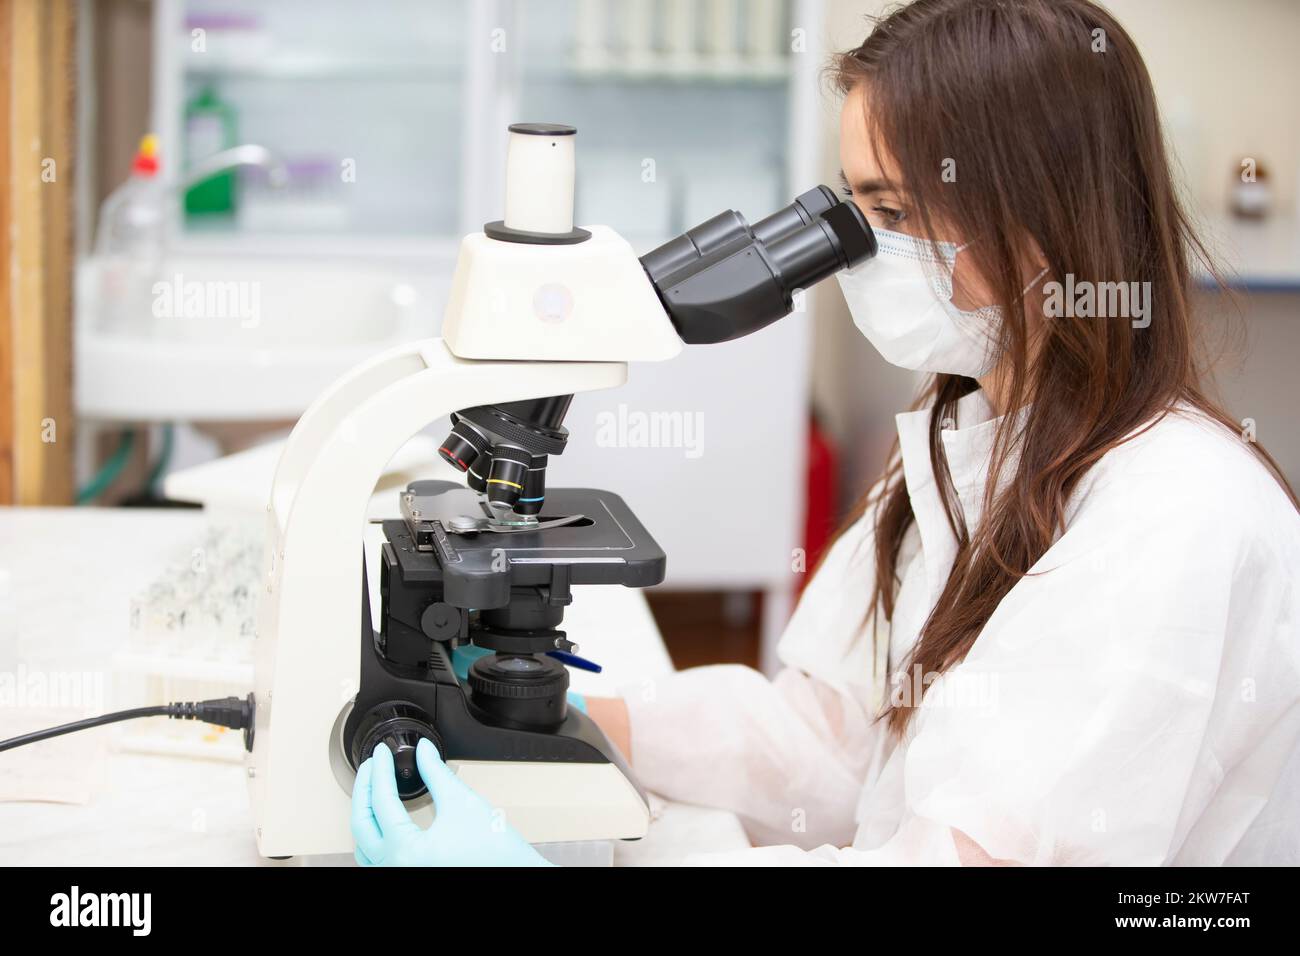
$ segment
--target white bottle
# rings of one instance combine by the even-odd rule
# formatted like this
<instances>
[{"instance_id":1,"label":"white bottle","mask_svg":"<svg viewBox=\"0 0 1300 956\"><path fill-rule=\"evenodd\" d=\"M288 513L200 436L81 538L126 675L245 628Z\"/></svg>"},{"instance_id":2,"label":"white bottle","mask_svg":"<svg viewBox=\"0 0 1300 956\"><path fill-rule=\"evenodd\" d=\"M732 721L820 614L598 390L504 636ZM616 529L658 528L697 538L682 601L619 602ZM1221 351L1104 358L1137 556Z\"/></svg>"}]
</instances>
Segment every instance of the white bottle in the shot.
<instances>
[{"instance_id":1,"label":"white bottle","mask_svg":"<svg viewBox=\"0 0 1300 956\"><path fill-rule=\"evenodd\" d=\"M101 208L95 251L99 264L99 295L95 307L100 327L115 332L147 334L153 326L153 286L160 278L166 219L166 189L157 174L158 166L156 137L149 135L142 139L128 179L108 196Z\"/></svg>"}]
</instances>

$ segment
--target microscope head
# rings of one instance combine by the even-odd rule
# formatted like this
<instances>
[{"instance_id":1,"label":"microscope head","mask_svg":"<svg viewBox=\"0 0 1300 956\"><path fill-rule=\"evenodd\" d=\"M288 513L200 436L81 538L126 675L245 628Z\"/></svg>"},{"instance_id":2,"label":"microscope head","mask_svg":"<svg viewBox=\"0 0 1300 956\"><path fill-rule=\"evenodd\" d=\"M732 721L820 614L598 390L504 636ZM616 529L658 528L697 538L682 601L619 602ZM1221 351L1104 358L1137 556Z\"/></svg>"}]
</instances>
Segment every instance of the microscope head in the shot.
<instances>
[{"instance_id":1,"label":"microscope head","mask_svg":"<svg viewBox=\"0 0 1300 956\"><path fill-rule=\"evenodd\" d=\"M797 293L876 254L876 239L859 209L822 185L802 194L793 203L751 226L739 212L725 211L639 258L628 242L606 226L576 227L573 212L576 129L556 124L522 123L509 127L504 218L463 239L441 332L449 349L460 358L538 361L658 361L676 356L682 345L723 342L757 331L793 311Z\"/></svg>"},{"instance_id":2,"label":"microscope head","mask_svg":"<svg viewBox=\"0 0 1300 956\"><path fill-rule=\"evenodd\" d=\"M443 340L456 357L471 359L542 361L660 361L678 355L682 344L630 244L607 226L574 227L573 219L576 129L554 124L522 123L509 127L504 217L462 240L442 327Z\"/></svg>"},{"instance_id":3,"label":"microscope head","mask_svg":"<svg viewBox=\"0 0 1300 956\"><path fill-rule=\"evenodd\" d=\"M527 123L509 127L504 217L463 240L443 325L446 346L460 358L535 361L656 361L674 357L683 345L725 342L759 330L793 311L799 292L876 254L876 240L861 211L823 185L802 194L793 203L751 226L739 212L725 211L639 258L629 243L606 226L576 227L573 218L576 129L563 125ZM543 506L548 455L562 453L568 436L562 423L572 396L553 397L463 409L453 416L453 429L439 450L444 460L466 474L468 486L484 495L502 523L536 520Z\"/></svg>"}]
</instances>

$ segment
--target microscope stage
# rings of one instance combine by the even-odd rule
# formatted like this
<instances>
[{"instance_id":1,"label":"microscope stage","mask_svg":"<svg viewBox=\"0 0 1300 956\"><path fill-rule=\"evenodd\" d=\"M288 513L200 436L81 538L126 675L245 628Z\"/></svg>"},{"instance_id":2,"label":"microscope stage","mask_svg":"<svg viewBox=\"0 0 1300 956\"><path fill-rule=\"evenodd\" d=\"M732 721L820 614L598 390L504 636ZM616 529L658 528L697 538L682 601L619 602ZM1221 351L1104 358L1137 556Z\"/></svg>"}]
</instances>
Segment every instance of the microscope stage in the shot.
<instances>
[{"instance_id":1,"label":"microscope stage","mask_svg":"<svg viewBox=\"0 0 1300 956\"><path fill-rule=\"evenodd\" d=\"M403 510L409 519L382 522L392 555L407 582L442 580L448 602L463 608L500 608L509 601L511 587L567 584L616 584L643 588L663 581L667 559L660 548L619 496L599 489L549 488L541 521L581 515L581 520L528 531L455 533L450 528L485 516L482 498L472 490L448 481L420 481L409 484Z\"/></svg>"}]
</instances>

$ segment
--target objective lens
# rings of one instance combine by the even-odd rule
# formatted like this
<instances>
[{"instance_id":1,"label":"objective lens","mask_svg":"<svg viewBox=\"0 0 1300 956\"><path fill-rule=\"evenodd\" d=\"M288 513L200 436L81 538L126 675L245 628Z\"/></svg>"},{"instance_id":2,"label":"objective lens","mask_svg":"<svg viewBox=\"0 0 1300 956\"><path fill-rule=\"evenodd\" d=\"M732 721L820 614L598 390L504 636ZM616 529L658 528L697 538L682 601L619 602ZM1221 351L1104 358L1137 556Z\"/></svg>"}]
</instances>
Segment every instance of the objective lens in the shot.
<instances>
[{"instance_id":1,"label":"objective lens","mask_svg":"<svg viewBox=\"0 0 1300 956\"><path fill-rule=\"evenodd\" d=\"M494 449L492 462L486 482L489 503L513 507L523 494L532 457L526 450L511 445L496 445Z\"/></svg>"},{"instance_id":2,"label":"objective lens","mask_svg":"<svg viewBox=\"0 0 1300 956\"><path fill-rule=\"evenodd\" d=\"M464 419L457 419L450 433L438 450L440 457L462 472L468 471L480 454L490 446L487 438Z\"/></svg>"},{"instance_id":3,"label":"objective lens","mask_svg":"<svg viewBox=\"0 0 1300 956\"><path fill-rule=\"evenodd\" d=\"M487 489L487 480L492 464L492 456L489 452L478 456L466 471L466 485L477 493L484 493Z\"/></svg>"},{"instance_id":4,"label":"objective lens","mask_svg":"<svg viewBox=\"0 0 1300 956\"><path fill-rule=\"evenodd\" d=\"M539 515L543 507L545 495L545 481L548 459L546 455L532 456L524 482L524 487L513 508L519 515Z\"/></svg>"}]
</instances>

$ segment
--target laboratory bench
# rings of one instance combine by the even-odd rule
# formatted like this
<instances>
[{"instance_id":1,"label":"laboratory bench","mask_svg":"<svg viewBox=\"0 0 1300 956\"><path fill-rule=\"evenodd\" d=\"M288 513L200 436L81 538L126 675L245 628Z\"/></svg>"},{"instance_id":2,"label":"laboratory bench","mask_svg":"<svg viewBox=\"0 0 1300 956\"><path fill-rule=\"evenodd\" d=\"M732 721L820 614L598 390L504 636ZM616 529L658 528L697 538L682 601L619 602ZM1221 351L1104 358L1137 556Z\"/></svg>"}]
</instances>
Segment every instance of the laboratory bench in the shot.
<instances>
[{"instance_id":1,"label":"laboratory bench","mask_svg":"<svg viewBox=\"0 0 1300 956\"><path fill-rule=\"evenodd\" d=\"M212 520L199 509L1 508L0 513L0 576L8 575L0 616L0 738L101 711L140 705L117 691L114 670L129 636L132 598L146 591L168 564L202 538ZM244 767L236 760L135 752L122 747L119 735L134 722L63 737L0 754L0 865L256 865L351 864L351 857L300 859L277 863L261 858L256 851ZM614 692L617 686L666 674L673 667L642 593L632 588L575 586L575 601L566 615L566 631L604 668L602 673L573 672L573 690L589 695ZM615 844L615 865L651 865L678 861L689 853L742 848L749 845L737 818L728 812L665 802L652 796L652 822L646 839Z\"/></svg>"}]
</instances>

